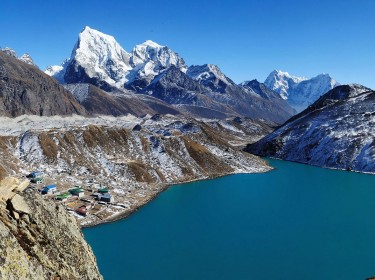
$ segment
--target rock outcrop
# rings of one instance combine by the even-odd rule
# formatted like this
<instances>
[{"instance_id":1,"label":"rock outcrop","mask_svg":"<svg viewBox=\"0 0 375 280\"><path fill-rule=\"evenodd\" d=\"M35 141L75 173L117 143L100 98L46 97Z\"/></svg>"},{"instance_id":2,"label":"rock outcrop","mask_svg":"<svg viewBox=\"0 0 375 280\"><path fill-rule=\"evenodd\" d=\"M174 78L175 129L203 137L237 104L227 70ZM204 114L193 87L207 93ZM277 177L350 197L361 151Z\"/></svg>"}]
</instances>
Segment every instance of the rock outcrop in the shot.
<instances>
[{"instance_id":1,"label":"rock outcrop","mask_svg":"<svg viewBox=\"0 0 375 280\"><path fill-rule=\"evenodd\" d=\"M0 204L0 279L16 280L23 279L43 280L48 279L54 280L61 279L102 279L97 267L95 257L91 249L85 241L75 218L69 215L64 208L51 201L43 200L35 190L29 188L22 192L17 191L25 187L23 183L14 178L7 178L0 182L0 189L11 189L12 198L0 197L7 200Z\"/></svg>"}]
</instances>

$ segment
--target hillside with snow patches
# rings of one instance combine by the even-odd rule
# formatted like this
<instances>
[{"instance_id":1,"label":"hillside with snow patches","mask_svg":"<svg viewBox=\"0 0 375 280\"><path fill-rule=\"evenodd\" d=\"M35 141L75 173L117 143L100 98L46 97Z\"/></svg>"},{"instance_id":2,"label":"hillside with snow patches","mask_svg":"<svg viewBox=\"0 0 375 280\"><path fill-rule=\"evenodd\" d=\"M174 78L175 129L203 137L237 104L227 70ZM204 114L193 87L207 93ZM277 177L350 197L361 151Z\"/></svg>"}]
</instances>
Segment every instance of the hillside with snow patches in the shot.
<instances>
[{"instance_id":1,"label":"hillside with snow patches","mask_svg":"<svg viewBox=\"0 0 375 280\"><path fill-rule=\"evenodd\" d=\"M300 77L293 76L286 72L275 70L267 77L264 83L268 88L275 91L280 94L281 97L288 102L290 106L294 108L298 112L300 112L316 101L321 96L330 90L339 85L339 83L335 80L328 74L321 74L317 76L312 78Z\"/></svg>"},{"instance_id":2,"label":"hillside with snow patches","mask_svg":"<svg viewBox=\"0 0 375 280\"><path fill-rule=\"evenodd\" d=\"M375 173L375 143L374 139L375 131L375 91L360 85L353 84L337 87L327 93L301 113L295 116L278 129L254 144L249 145L245 150L258 155L293 161L324 167Z\"/></svg>"},{"instance_id":3,"label":"hillside with snow patches","mask_svg":"<svg viewBox=\"0 0 375 280\"><path fill-rule=\"evenodd\" d=\"M81 116L61 117L22 116L17 118L0 118L0 154L0 177L5 174L27 174L31 170L43 170L46 177L61 188L68 188L75 185L85 186L90 182L107 186L115 197L116 204L106 206L109 221L119 215L127 215L150 200L169 185L193 180L204 179L235 173L256 173L271 170L264 160L240 150L246 143L255 141L272 131L272 124L267 124L249 119L220 120L204 121L168 115L138 118L133 116L119 117L104 116L92 118L86 118ZM82 226L104 222L94 215L84 217L78 216Z\"/></svg>"},{"instance_id":4,"label":"hillside with snow patches","mask_svg":"<svg viewBox=\"0 0 375 280\"><path fill-rule=\"evenodd\" d=\"M127 94L131 92L156 98L176 107L186 114L194 116L203 116L211 118L220 116L224 117L242 116L268 120L280 123L284 122L296 112L278 94L274 94L273 98L265 98L256 90L236 84L229 78L215 65L209 64L188 67L183 58L169 48L148 40L141 44L134 47L130 53L124 50L113 37L86 26L79 35L78 41L74 47L70 58L60 66L50 66L44 72L53 77L63 84L76 84L83 83L93 85L107 92L116 92L121 91ZM203 107L206 111L202 112Z\"/></svg>"}]
</instances>

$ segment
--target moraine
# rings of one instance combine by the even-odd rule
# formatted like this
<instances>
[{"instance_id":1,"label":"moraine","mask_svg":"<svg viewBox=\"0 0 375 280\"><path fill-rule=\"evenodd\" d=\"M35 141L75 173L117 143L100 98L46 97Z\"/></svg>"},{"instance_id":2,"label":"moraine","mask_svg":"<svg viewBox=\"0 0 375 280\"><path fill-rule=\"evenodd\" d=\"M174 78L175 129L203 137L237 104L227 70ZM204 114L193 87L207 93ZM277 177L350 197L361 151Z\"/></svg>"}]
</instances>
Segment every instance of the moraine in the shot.
<instances>
[{"instance_id":1,"label":"moraine","mask_svg":"<svg viewBox=\"0 0 375 280\"><path fill-rule=\"evenodd\" d=\"M97 257L100 270L106 279L311 279L364 279L375 273L373 265L375 261L374 251L375 215L373 208L375 197L375 176L324 169L288 162L271 160L270 164L277 168L273 171L261 174L233 175L213 180L203 181L175 186L162 193L159 197L125 220L84 230L85 237L91 245Z\"/></svg>"}]
</instances>

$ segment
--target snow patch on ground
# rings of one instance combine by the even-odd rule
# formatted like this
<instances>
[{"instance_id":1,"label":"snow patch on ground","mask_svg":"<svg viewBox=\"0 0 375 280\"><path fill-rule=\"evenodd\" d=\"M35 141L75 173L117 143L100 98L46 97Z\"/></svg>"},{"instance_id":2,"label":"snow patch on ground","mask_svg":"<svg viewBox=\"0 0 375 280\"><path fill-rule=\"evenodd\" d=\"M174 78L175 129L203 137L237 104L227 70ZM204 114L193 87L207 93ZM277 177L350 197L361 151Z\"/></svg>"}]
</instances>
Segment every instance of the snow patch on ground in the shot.
<instances>
[{"instance_id":1,"label":"snow patch on ground","mask_svg":"<svg viewBox=\"0 0 375 280\"><path fill-rule=\"evenodd\" d=\"M81 103L88 97L89 89L89 84L81 83L83 84L70 84L64 85L64 88L71 92L77 100Z\"/></svg>"},{"instance_id":2,"label":"snow patch on ground","mask_svg":"<svg viewBox=\"0 0 375 280\"><path fill-rule=\"evenodd\" d=\"M29 130L44 131L55 129L66 131L74 128L83 127L91 125L105 126L110 127L125 128L129 129L132 128L143 120L132 115L116 117L110 116L99 116L90 118L77 115L67 116L49 116L23 115L15 118L0 117L0 136L19 136Z\"/></svg>"}]
</instances>

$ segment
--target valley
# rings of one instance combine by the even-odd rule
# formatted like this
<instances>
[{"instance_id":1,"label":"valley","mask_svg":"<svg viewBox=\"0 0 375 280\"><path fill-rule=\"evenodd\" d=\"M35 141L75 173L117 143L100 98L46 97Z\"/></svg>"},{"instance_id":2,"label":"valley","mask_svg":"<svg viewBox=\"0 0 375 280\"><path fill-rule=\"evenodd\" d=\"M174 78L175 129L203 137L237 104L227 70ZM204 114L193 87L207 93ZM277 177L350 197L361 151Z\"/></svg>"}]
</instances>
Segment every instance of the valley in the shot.
<instances>
[{"instance_id":1,"label":"valley","mask_svg":"<svg viewBox=\"0 0 375 280\"><path fill-rule=\"evenodd\" d=\"M327 241L329 247L342 237L333 229L334 237L319 235L334 224L346 233L340 210L332 223L329 219L333 208L345 211L350 208L335 199L344 193L346 198L357 197L363 201L362 191L367 181L358 174L337 171L341 178L337 184L331 171L271 160L272 167L264 157L293 161L321 167L375 174L374 108L375 91L359 84L342 85L329 74L315 74L317 68L305 69L311 78L297 76L278 70L272 71L263 82L251 75L264 75L264 65L271 56L268 47L281 47L275 41L259 46L264 56L256 49L247 64L258 63L254 72L240 69L232 58L237 56L242 63L254 41L246 45L246 51L237 54L235 44L215 58L224 62L221 66L197 59L201 54L192 54L187 46L172 40L173 47L185 52L183 57L169 47L150 40L135 45L136 40L151 33L128 33L135 38L126 42L127 50L113 36L87 26L80 31L76 42L64 36L64 32L59 33L65 41L53 50L48 43L44 56L63 61L60 65L39 64L27 53L19 55L9 47L0 49L0 226L2 236L0 248L0 279L102 279L95 258L80 229L90 232L133 221L154 203L172 196L161 204L161 216L156 210L151 213L152 228L167 230L161 235L167 242L160 247L158 231L149 238L151 232L140 219L134 238L126 228L94 236L96 251L109 248L110 252L99 256L112 259L105 267L105 277L123 278L123 259L127 260L127 269L134 272L133 278L138 280L139 268L143 269L145 279L166 273L163 265L174 263L175 267L167 267L173 280L190 263L192 275L200 275L211 261L218 273L214 280L225 276L224 266L233 262L225 278L247 279L249 263L261 276L280 277L280 270L291 279L296 275L295 263L311 266L312 261L304 262L302 256L320 246L301 246L317 236L316 243ZM153 267L152 260L144 267L146 243L156 237L150 255L171 251L173 261ZM301 53L297 64L304 67L291 67L292 55L288 55L287 64L272 59L272 65L283 67L289 65L294 72L305 71ZM340 279L350 275L370 274L367 264L359 269L340 274ZM296 280L308 276L318 280L308 267L304 267ZM119 253L118 249L127 242L140 245L129 256L130 245ZM351 219L348 211L345 218L360 229L364 227L357 218ZM141 209L125 221L101 227L95 226L125 218ZM175 224L164 218L179 209ZM199 193L199 189L190 190L189 186L211 186ZM220 44L209 45L209 53L224 46ZM319 173L328 180L324 186L314 181L320 180ZM136 267L129 265L140 254L141 258ZM180 217L190 219L179 228ZM330 259L337 255L337 249L333 245ZM318 265L328 275L333 275L330 269ZM272 263L273 271L268 270L268 260L278 260ZM313 260L320 260L324 254L317 252ZM186 244L189 248L186 260L183 248ZM362 181L357 186L346 178ZM182 186L169 187L189 182L182 193ZM178 231L168 237L174 224ZM350 235L345 242L356 245ZM297 260L287 254L299 252ZM123 40L122 29L115 32ZM183 246L173 253L176 243ZM337 191L329 185L347 189ZM149 269L163 272L148 274ZM203 235L207 226L209 239ZM175 38L182 39L179 29ZM187 56L195 63L188 65ZM194 261L201 260L194 270ZM273 52L281 59L278 49ZM115 262L118 270L111 271ZM205 248L213 240L213 247ZM325 205L320 214L319 205Z\"/></svg>"}]
</instances>

